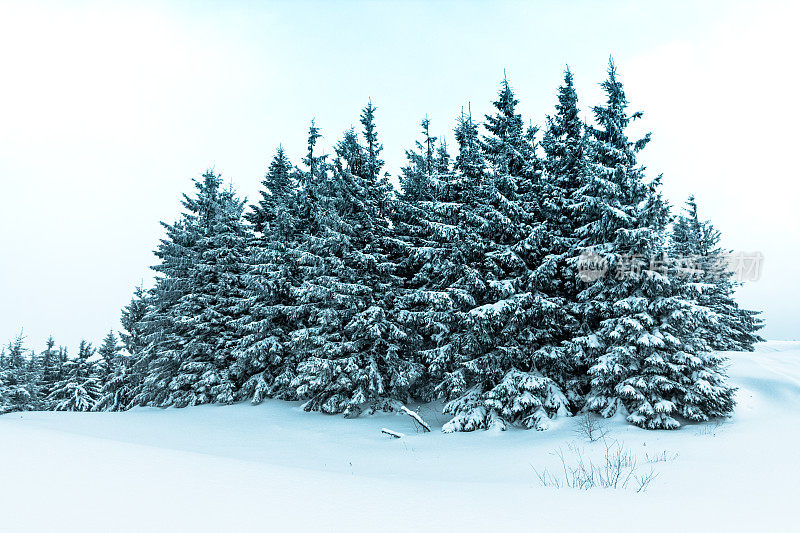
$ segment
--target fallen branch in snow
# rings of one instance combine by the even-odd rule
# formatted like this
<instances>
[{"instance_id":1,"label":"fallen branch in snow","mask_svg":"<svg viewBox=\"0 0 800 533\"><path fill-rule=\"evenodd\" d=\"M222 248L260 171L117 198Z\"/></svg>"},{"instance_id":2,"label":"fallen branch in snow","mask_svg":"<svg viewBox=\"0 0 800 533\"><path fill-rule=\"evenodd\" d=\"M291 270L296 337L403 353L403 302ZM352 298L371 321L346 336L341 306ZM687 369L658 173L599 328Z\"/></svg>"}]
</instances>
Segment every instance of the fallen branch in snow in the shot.
<instances>
[{"instance_id":1,"label":"fallen branch in snow","mask_svg":"<svg viewBox=\"0 0 800 533\"><path fill-rule=\"evenodd\" d=\"M412 411L406 407L401 405L400 408L401 411L408 415L427 432L431 431L430 427L416 412Z\"/></svg>"},{"instance_id":2,"label":"fallen branch in snow","mask_svg":"<svg viewBox=\"0 0 800 533\"><path fill-rule=\"evenodd\" d=\"M395 438L401 438L405 436L403 433L396 432L386 428L381 428L380 432Z\"/></svg>"}]
</instances>

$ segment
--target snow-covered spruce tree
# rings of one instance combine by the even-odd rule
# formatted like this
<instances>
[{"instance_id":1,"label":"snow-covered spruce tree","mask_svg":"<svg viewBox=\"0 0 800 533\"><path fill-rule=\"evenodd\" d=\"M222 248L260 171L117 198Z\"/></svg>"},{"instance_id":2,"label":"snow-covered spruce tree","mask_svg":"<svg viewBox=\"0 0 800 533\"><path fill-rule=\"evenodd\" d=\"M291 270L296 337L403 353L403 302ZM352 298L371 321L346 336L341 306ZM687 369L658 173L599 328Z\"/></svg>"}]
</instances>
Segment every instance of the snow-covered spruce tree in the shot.
<instances>
[{"instance_id":1,"label":"snow-covered spruce tree","mask_svg":"<svg viewBox=\"0 0 800 533\"><path fill-rule=\"evenodd\" d=\"M122 353L123 346L118 344L118 340L114 332L110 331L104 339L98 351L100 358L96 363L98 373L101 379L101 389L100 396L94 407L95 410L108 410L115 411L124 409L130 400L131 386L131 380L128 375L129 367L128 357Z\"/></svg>"},{"instance_id":2,"label":"snow-covered spruce tree","mask_svg":"<svg viewBox=\"0 0 800 533\"><path fill-rule=\"evenodd\" d=\"M38 385L35 374L30 367L31 361L25 356L24 337L21 332L15 339L9 342L0 369L0 414L16 411L27 411L37 408L38 399Z\"/></svg>"},{"instance_id":3,"label":"snow-covered spruce tree","mask_svg":"<svg viewBox=\"0 0 800 533\"><path fill-rule=\"evenodd\" d=\"M54 386L61 378L61 365L63 364L59 352L55 347L55 341L52 336L49 336L46 342L45 349L40 353L39 358L41 375L40 390L42 401L41 409L46 410L50 410L48 403L46 399L50 394Z\"/></svg>"},{"instance_id":4,"label":"snow-covered spruce tree","mask_svg":"<svg viewBox=\"0 0 800 533\"><path fill-rule=\"evenodd\" d=\"M285 232L289 229L282 226L291 224L291 216L287 209L287 200L296 188L296 177L291 163L282 146L279 146L262 183L261 198L257 204L251 206L245 217L254 227L256 231L265 239L275 233Z\"/></svg>"},{"instance_id":5,"label":"snow-covered spruce tree","mask_svg":"<svg viewBox=\"0 0 800 533\"><path fill-rule=\"evenodd\" d=\"M96 363L90 360L95 351L91 344L82 340L79 346L77 357L66 361L62 378L55 385L48 398L54 410L63 411L88 411L93 409L101 394L101 382L98 372Z\"/></svg>"},{"instance_id":6,"label":"snow-covered spruce tree","mask_svg":"<svg viewBox=\"0 0 800 533\"><path fill-rule=\"evenodd\" d=\"M104 396L108 401L99 401L99 408L111 410L123 410L134 406L134 398L141 390L145 372L147 368L143 359L147 345L147 324L145 318L149 311L149 293L140 285L135 288L133 297L128 305L124 307L121 313L120 321L122 328L120 335L126 354L124 358L124 364L120 369L120 375L115 375L112 379L113 383L108 383L105 387ZM107 395L113 388L114 393L111 397Z\"/></svg>"},{"instance_id":7,"label":"snow-covered spruce tree","mask_svg":"<svg viewBox=\"0 0 800 533\"><path fill-rule=\"evenodd\" d=\"M145 335L142 322L147 313L148 309L147 293L142 286L137 286L130 303L123 308L121 315L120 322L123 328L120 334L120 338L128 355L133 358L139 355L144 349L146 345Z\"/></svg>"},{"instance_id":8,"label":"snow-covered spruce tree","mask_svg":"<svg viewBox=\"0 0 800 533\"><path fill-rule=\"evenodd\" d=\"M40 357L41 365L41 396L40 409L48 411L55 410L55 404L52 394L56 387L66 376L66 370L65 366L69 358L67 348L63 346L59 346L56 350L54 341L51 336L46 343L46 348Z\"/></svg>"},{"instance_id":9,"label":"snow-covered spruce tree","mask_svg":"<svg viewBox=\"0 0 800 533\"><path fill-rule=\"evenodd\" d=\"M402 170L402 176L400 176L400 184L402 192L402 199L408 202L430 200L433 194L432 183L434 173L446 173L449 169L449 156L446 151L446 147L440 145L438 154L436 145L437 137L430 134L430 121L427 117L420 122L423 137L421 141L416 141L416 150L406 150L406 156L408 163ZM445 157L444 164L440 161Z\"/></svg>"},{"instance_id":10,"label":"snow-covered spruce tree","mask_svg":"<svg viewBox=\"0 0 800 533\"><path fill-rule=\"evenodd\" d=\"M43 374L43 368L40 357L31 349L28 360L26 381L33 400L31 406L31 410L43 410L45 397L42 384Z\"/></svg>"},{"instance_id":11,"label":"snow-covered spruce tree","mask_svg":"<svg viewBox=\"0 0 800 533\"><path fill-rule=\"evenodd\" d=\"M546 229L543 233L547 240L543 244L547 254L542 259L536 279L538 287L545 293L557 298L568 314L564 319L563 327L555 331L550 355L559 363L561 377L559 381L574 411L581 409L588 387L588 368L581 364L568 340L578 335L581 321L572 318L579 315L580 308L576 308L577 296L583 288L579 275L578 264L582 250L581 241L578 237L585 220L584 186L591 181L592 166L589 161L587 147L589 139L584 122L580 117L577 94L574 87L572 72L567 68L564 73L563 84L559 87L554 114L547 117L542 143L544 151L542 182L539 189L541 210Z\"/></svg>"},{"instance_id":12,"label":"snow-covered spruce tree","mask_svg":"<svg viewBox=\"0 0 800 533\"><path fill-rule=\"evenodd\" d=\"M207 217L199 229L201 235L196 244L197 261L189 277L191 292L181 298L175 309L183 325L181 359L177 373L170 382L171 404L179 407L208 403L231 403L235 400L236 384L230 370L235 360L233 353L239 342L239 333L235 323L249 310L242 303L244 292L243 278L248 250L248 235L242 221L243 203L231 188L214 191L213 179L208 179L196 203L188 207L199 213L208 208Z\"/></svg>"},{"instance_id":13,"label":"snow-covered spruce tree","mask_svg":"<svg viewBox=\"0 0 800 533\"><path fill-rule=\"evenodd\" d=\"M643 167L637 162L637 153L648 143L649 135L638 141L629 140L626 127L641 113L627 114L628 103L612 62L609 67L608 78L602 85L607 97L605 105L593 107L597 126L593 128L589 154L593 165L592 180L583 188L581 244L608 259L608 273L588 285L578 296L582 319L591 333L577 337L573 344L580 352L591 378L591 387L585 408L608 417L621 411L633 425L651 429L672 429L680 426L679 417L696 420L728 415L734 406L733 389L726 385L722 358L706 351L708 347L702 336L703 326L716 319L713 311L697 303L691 287L677 275L675 264L666 257L664 235L669 216L668 207L659 194L660 177L646 183Z\"/></svg>"},{"instance_id":14,"label":"snow-covered spruce tree","mask_svg":"<svg viewBox=\"0 0 800 533\"><path fill-rule=\"evenodd\" d=\"M567 69L564 75L564 81L558 90L558 102L555 107L555 114L547 117L547 123L541 143L545 153L543 161L544 171L541 189L541 207L551 238L551 253L559 259L577 257L580 253L577 236L582 220L575 214L580 214L583 186L589 179L590 166L587 156L587 137L584 123L579 116L578 101L571 71ZM574 265L566 268L560 263L552 280L560 294L566 297L576 295L578 279Z\"/></svg>"},{"instance_id":15,"label":"snow-covered spruce tree","mask_svg":"<svg viewBox=\"0 0 800 533\"><path fill-rule=\"evenodd\" d=\"M136 287L130 303L124 307L121 313L120 321L122 328L120 335L126 354L123 367L119 376L114 376L112 385L107 383L107 387L115 390L112 402L101 401L99 407L104 409L115 410L123 410L133 406L134 396L141 390L146 364L142 361L147 343L146 339L147 333L145 318L149 310L148 293L141 285ZM106 393L111 391L104 391L104 397L108 397Z\"/></svg>"},{"instance_id":16,"label":"snow-covered spruce tree","mask_svg":"<svg viewBox=\"0 0 800 533\"><path fill-rule=\"evenodd\" d=\"M752 351L754 344L764 340L756 333L764 324L758 317L759 312L741 309L732 295L739 284L733 279L734 273L728 265L728 252L718 246L722 234L709 222L699 220L697 205L694 197L690 196L682 214L674 221L670 242L671 253L677 261L686 267L685 273L689 282L694 284L699 294L698 299L699 303L713 310L719 318L712 324L704 336L712 350L720 350Z\"/></svg>"},{"instance_id":17,"label":"snow-covered spruce tree","mask_svg":"<svg viewBox=\"0 0 800 533\"><path fill-rule=\"evenodd\" d=\"M284 350L290 325L287 311L290 307L289 296L295 270L289 254L294 244L299 215L296 199L299 178L283 149L279 147L262 182L261 200L245 216L255 230L246 270L243 276L244 285L243 302L248 311L236 322L241 338L235 353L234 373L242 384L239 396L258 404L267 396L286 396L286 386L293 378L291 355ZM318 161L312 153L319 134L313 123L309 135L309 157L313 167ZM278 388L275 380L282 375Z\"/></svg>"},{"instance_id":18,"label":"snow-covered spruce tree","mask_svg":"<svg viewBox=\"0 0 800 533\"><path fill-rule=\"evenodd\" d=\"M434 149L429 131L430 124L426 119L423 123L423 141L416 143L418 151L410 150L406 152L408 163L401 181L402 195L393 203L392 214L393 254L398 267L396 273L402 281L402 286L395 289L395 305L396 315L406 332L405 341L408 350L427 371L422 379L418 380L413 394L421 400L428 401L436 396L436 387L454 367L456 356L453 335L464 320L463 315L475 303L470 294L457 284L476 277L468 265L463 253L472 249L477 240L472 228L458 222L464 220L466 210L465 199L473 197L467 191L475 187L475 181L461 177L450 168L450 157L443 143Z\"/></svg>"},{"instance_id":19,"label":"snow-covered spruce tree","mask_svg":"<svg viewBox=\"0 0 800 533\"><path fill-rule=\"evenodd\" d=\"M131 376L133 388L131 406L170 406L169 384L172 377L176 375L180 362L182 335L186 330L174 310L180 299L191 291L189 279L192 269L197 261L195 245L199 237L195 224L191 219L194 215L185 214L183 219L171 225L161 222L166 230L166 237L161 240L155 254L160 259L160 263L152 267L159 275L155 278L155 284L147 296L146 314L136 323L135 329L141 336L143 347L139 353L133 355Z\"/></svg>"},{"instance_id":20,"label":"snow-covered spruce tree","mask_svg":"<svg viewBox=\"0 0 800 533\"><path fill-rule=\"evenodd\" d=\"M336 146L336 159L327 182L318 187L320 213L318 223L304 238L300 247L309 264L300 286L292 290L298 328L290 333L289 351L301 359L292 385L298 397L306 400L305 409L356 416L364 409L393 409L396 401L405 401L422 370L406 351L405 332L394 315L394 290L399 284L391 253L391 227L387 216L391 203L391 187L386 177L379 174L383 164L374 118L375 109L370 102L361 115L365 145L352 128Z\"/></svg>"},{"instance_id":21,"label":"snow-covered spruce tree","mask_svg":"<svg viewBox=\"0 0 800 533\"><path fill-rule=\"evenodd\" d=\"M568 404L558 381L565 381L565 369L562 355L551 348L568 319L561 302L543 291L539 278L548 273L539 271L547 254L548 237L541 207L541 163L535 153L535 128L525 129L521 116L516 112L517 101L508 81L504 79L495 106L497 112L488 116L485 126L488 134L481 141L482 155L487 163L486 170L473 179L480 184L470 210L481 242L473 268L479 277L473 288L474 306L465 314L465 323L454 336L460 358L459 367L442 383L448 397L453 398L444 409L455 417L445 426L445 431L460 431L517 424L529 428L546 429L550 418L558 413L566 414ZM457 133L461 150L475 154L471 147L476 131L470 122L462 123ZM481 164L473 164L463 170L467 174L481 168Z\"/></svg>"},{"instance_id":22,"label":"snow-covered spruce tree","mask_svg":"<svg viewBox=\"0 0 800 533\"><path fill-rule=\"evenodd\" d=\"M533 127L525 129L521 115L516 112L516 106L519 102L516 98L508 80L504 77L498 95L498 100L494 101L495 113L486 116L486 121L484 125L488 133L481 141L481 146L486 158L492 167L496 176L495 181L500 180L500 185L504 184L503 178L526 176L530 177L538 170L539 162L535 154L535 135L537 130Z\"/></svg>"},{"instance_id":23,"label":"snow-covered spruce tree","mask_svg":"<svg viewBox=\"0 0 800 533\"><path fill-rule=\"evenodd\" d=\"M119 345L117 337L111 329L108 334L105 336L101 345L97 352L100 358L97 364L98 372L102 374L108 374L113 373L116 367L120 364L122 346Z\"/></svg>"},{"instance_id":24,"label":"snow-covered spruce tree","mask_svg":"<svg viewBox=\"0 0 800 533\"><path fill-rule=\"evenodd\" d=\"M243 284L241 279L248 238L241 218L244 205L231 189L221 190L220 176L209 170L195 184L198 192L195 197L184 196L183 204L185 211L177 223L165 226L168 234L161 242L156 253L162 263L153 267L160 275L148 298L148 311L140 322L146 346L133 365L134 375L144 376L134 391L133 405L182 406L213 402L228 402L234 399L235 387L229 370L233 362L232 352L239 339L235 321L240 318Z\"/></svg>"}]
</instances>

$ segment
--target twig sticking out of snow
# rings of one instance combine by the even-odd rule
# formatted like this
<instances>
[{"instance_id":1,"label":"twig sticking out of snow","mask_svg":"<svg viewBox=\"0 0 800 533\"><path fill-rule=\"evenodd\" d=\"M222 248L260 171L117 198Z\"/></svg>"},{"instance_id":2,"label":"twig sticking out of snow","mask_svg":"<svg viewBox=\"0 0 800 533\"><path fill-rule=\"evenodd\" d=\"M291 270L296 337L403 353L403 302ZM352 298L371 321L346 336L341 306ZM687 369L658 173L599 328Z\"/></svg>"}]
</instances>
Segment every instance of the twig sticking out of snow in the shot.
<instances>
[{"instance_id":1,"label":"twig sticking out of snow","mask_svg":"<svg viewBox=\"0 0 800 533\"><path fill-rule=\"evenodd\" d=\"M411 417L411 418L415 420L417 424L423 428L426 433L431 431L430 427L416 412L412 411L406 407L401 405L400 410Z\"/></svg>"},{"instance_id":2,"label":"twig sticking out of snow","mask_svg":"<svg viewBox=\"0 0 800 533\"><path fill-rule=\"evenodd\" d=\"M394 438L401 438L405 436L403 433L396 432L392 430L385 428L381 428L381 433L388 435Z\"/></svg>"}]
</instances>

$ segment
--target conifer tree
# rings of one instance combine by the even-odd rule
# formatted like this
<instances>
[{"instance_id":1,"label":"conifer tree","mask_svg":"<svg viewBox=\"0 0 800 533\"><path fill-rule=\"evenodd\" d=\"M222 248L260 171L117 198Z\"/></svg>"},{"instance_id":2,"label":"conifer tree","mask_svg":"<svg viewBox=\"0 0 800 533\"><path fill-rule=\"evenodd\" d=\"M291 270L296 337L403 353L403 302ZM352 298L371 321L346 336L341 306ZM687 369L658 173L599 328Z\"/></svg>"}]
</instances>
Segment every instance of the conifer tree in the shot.
<instances>
[{"instance_id":1,"label":"conifer tree","mask_svg":"<svg viewBox=\"0 0 800 533\"><path fill-rule=\"evenodd\" d=\"M91 344L82 339L79 346L77 357L66 361L62 378L55 385L48 398L54 410L63 411L88 411L93 409L101 394L101 383L96 364L90 360L95 351Z\"/></svg>"},{"instance_id":2,"label":"conifer tree","mask_svg":"<svg viewBox=\"0 0 800 533\"><path fill-rule=\"evenodd\" d=\"M282 146L279 146L262 184L261 199L258 204L252 205L250 210L245 217L254 227L256 231L264 235L269 235L275 230L274 226L281 224L290 224L287 218L289 214L285 205L285 199L289 197L295 186L292 166Z\"/></svg>"},{"instance_id":3,"label":"conifer tree","mask_svg":"<svg viewBox=\"0 0 800 533\"><path fill-rule=\"evenodd\" d=\"M449 157L441 144L437 155L436 146L437 137L430 135L430 120L426 117L421 123L423 137L422 141L416 141L416 150L406 150L408 165L402 168L402 175L400 181L402 192L402 198L407 201L416 201L425 200L431 197L433 185L432 181L434 173L447 172L449 164Z\"/></svg>"},{"instance_id":4,"label":"conifer tree","mask_svg":"<svg viewBox=\"0 0 800 533\"><path fill-rule=\"evenodd\" d=\"M559 88L555 115L547 116L547 126L541 143L545 153L543 164L545 171L545 180L541 191L545 199L542 203L545 216L549 224L548 230L553 233L557 240L555 245L564 250L573 250L579 223L576 211L580 209L581 189L588 179L586 175L589 169L586 151L587 139L583 122L579 117L578 99L573 83L573 76L570 70L566 68L563 83Z\"/></svg>"},{"instance_id":5,"label":"conifer tree","mask_svg":"<svg viewBox=\"0 0 800 533\"><path fill-rule=\"evenodd\" d=\"M524 124L520 114L516 113L517 100L505 75L497 99L493 102L496 112L491 115L486 115L485 127L489 134L484 137L481 144L487 158L496 169L497 173L501 176L505 175L516 176L531 175L537 168L537 161L534 155L535 147L533 141L536 131L533 127L525 131Z\"/></svg>"},{"instance_id":6,"label":"conifer tree","mask_svg":"<svg viewBox=\"0 0 800 533\"><path fill-rule=\"evenodd\" d=\"M259 404L266 396L286 395L285 387L292 378L284 376L276 387L276 378L286 372L292 376L285 348L289 321L286 310L291 306L289 300L290 286L295 284L291 254L294 244L295 232L301 216L296 199L298 186L307 187L310 179L293 170L283 151L279 148L263 181L262 200L258 206L252 206L248 218L255 226L257 238L253 240L248 264L242 278L244 284L243 303L249 312L237 322L241 338L235 357L234 372L242 385L240 396ZM320 169L321 159L313 153L320 134L313 121L309 131L307 163L312 171Z\"/></svg>"},{"instance_id":7,"label":"conifer tree","mask_svg":"<svg viewBox=\"0 0 800 533\"><path fill-rule=\"evenodd\" d=\"M23 373L22 378L31 398L29 404L28 409L33 410L44 410L45 398L42 381L43 377L43 369L40 358L34 349L30 349Z\"/></svg>"},{"instance_id":8,"label":"conifer tree","mask_svg":"<svg viewBox=\"0 0 800 533\"><path fill-rule=\"evenodd\" d=\"M196 244L197 261L188 280L193 290L181 299L175 310L185 327L181 334L182 339L181 362L176 375L170 382L172 404L179 407L205 403L232 403L236 393L235 377L230 373L234 360L233 352L239 341L239 334L235 323L248 310L241 305L244 288L243 278L246 258L248 237L242 221L243 202L237 198L231 187L215 193L211 190L203 191L214 198L207 208L214 213L206 226L200 228L201 235Z\"/></svg>"},{"instance_id":9,"label":"conifer tree","mask_svg":"<svg viewBox=\"0 0 800 533\"><path fill-rule=\"evenodd\" d=\"M446 139L442 138L436 149L436 154L434 158L434 170L437 174L444 175L448 174L451 169L451 157L448 151Z\"/></svg>"},{"instance_id":10,"label":"conifer tree","mask_svg":"<svg viewBox=\"0 0 800 533\"><path fill-rule=\"evenodd\" d=\"M135 291L130 303L123 308L120 319L123 329L120 333L120 338L129 356L135 358L141 354L146 345L145 334L143 330L143 321L148 311L148 307L147 294L141 285L136 287Z\"/></svg>"},{"instance_id":11,"label":"conifer tree","mask_svg":"<svg viewBox=\"0 0 800 533\"><path fill-rule=\"evenodd\" d=\"M8 343L2 368L0 368L0 414L15 411L26 411L36 408L37 395L35 389L36 384L29 381L30 375L28 366L29 362L25 356L24 336L21 332L17 337Z\"/></svg>"},{"instance_id":12,"label":"conifer tree","mask_svg":"<svg viewBox=\"0 0 800 533\"><path fill-rule=\"evenodd\" d=\"M130 303L123 308L120 319L122 327L120 338L127 354L119 375L114 375L104 387L103 398L99 404L97 409L116 410L122 410L134 406L134 398L141 390L147 367L147 361L145 357L147 345L148 326L153 326L145 321L150 310L149 303L150 294L140 285L136 287Z\"/></svg>"},{"instance_id":13,"label":"conifer tree","mask_svg":"<svg viewBox=\"0 0 800 533\"><path fill-rule=\"evenodd\" d=\"M234 322L240 318L243 283L242 278L248 238L242 220L243 204L231 189L221 190L220 176L208 170L195 184L198 193L195 197L184 196L183 204L185 211L181 219L173 225L163 224L168 232L156 252L162 263L152 268L161 274L150 295L148 311L141 323L145 332L146 348L134 365L134 373L145 376L134 391L133 405L182 406L213 402L231 402L235 395L235 384L230 372L234 345L238 343L238 333Z\"/></svg>"},{"instance_id":14,"label":"conifer tree","mask_svg":"<svg viewBox=\"0 0 800 533\"><path fill-rule=\"evenodd\" d=\"M627 114L628 103L612 62L609 66L608 78L602 85L607 97L606 104L593 108L597 127L592 129L591 156L594 177L584 188L585 201L584 224L579 233L583 244L608 261L609 274L591 282L577 297L582 306L581 315L589 333L576 338L574 345L580 350L592 381L585 407L607 417L623 411L632 424L651 429L671 429L679 427L678 415L691 420L701 420L729 414L733 407L733 389L726 385L722 358L707 352L707 345L702 336L703 325L714 320L713 311L696 304L689 288L676 274L675 266L664 255L664 232L668 217L668 207L658 192L660 177L647 183L636 154L649 142L649 134L637 142L629 140L626 127L641 113Z\"/></svg>"},{"instance_id":15,"label":"conifer tree","mask_svg":"<svg viewBox=\"0 0 800 533\"><path fill-rule=\"evenodd\" d=\"M176 375L180 360L182 335L186 330L175 310L181 298L191 291L189 277L197 259L194 248L199 238L192 215L185 215L183 219L171 225L162 223L166 230L166 237L162 239L154 254L161 260L160 264L152 267L159 275L148 297L147 311L142 319L137 323L136 330L142 334L144 347L140 353L134 356L131 375L134 379L131 406L139 405L170 406L169 384L172 377Z\"/></svg>"},{"instance_id":16,"label":"conifer tree","mask_svg":"<svg viewBox=\"0 0 800 533\"><path fill-rule=\"evenodd\" d=\"M474 158L475 129L469 121L461 123L455 134L462 150L456 165L472 174L479 184L472 201L471 216L480 222L476 229L480 245L472 248L481 254L472 259L478 283L472 287L474 305L466 314L465 326L455 337L461 361L458 368L444 382L449 389L447 397L454 398L445 405L445 411L455 416L445 427L445 431L464 431L492 427L505 428L507 424L517 424L530 428L545 429L554 414L566 413L567 402L557 383L547 374L544 362L553 359L547 349L562 314L558 304L540 291L534 282L543 251L539 247L545 236L538 201L540 163L535 153L535 129L524 130L522 118L516 111L517 101L508 81L504 79L495 105L496 114L487 116L486 128L488 132L480 145L487 164L464 165L466 158ZM487 167L487 171L476 175L475 170Z\"/></svg>"},{"instance_id":17,"label":"conifer tree","mask_svg":"<svg viewBox=\"0 0 800 533\"><path fill-rule=\"evenodd\" d=\"M302 311L302 328L291 333L290 350L301 358L293 384L298 397L307 400L305 409L356 416L364 409L392 409L395 400L405 401L421 370L404 351L405 333L394 316L393 290L399 283L390 250L391 230L388 219L391 191L389 183L380 173L383 162L379 157L381 149L374 120L374 108L370 102L363 111L361 119L366 146L362 145L353 129L348 130L336 147L337 158L330 177L330 186L321 192L321 224L305 238L302 248L311 265L300 286L294 291L297 309Z\"/></svg>"},{"instance_id":18,"label":"conifer tree","mask_svg":"<svg viewBox=\"0 0 800 533\"><path fill-rule=\"evenodd\" d=\"M60 375L62 362L58 351L55 347L55 341L51 334L46 341L45 349L41 352L39 357L41 372L40 390L42 401L41 409L49 410L49 406L47 398L52 391L55 384L61 377Z\"/></svg>"},{"instance_id":19,"label":"conifer tree","mask_svg":"<svg viewBox=\"0 0 800 533\"><path fill-rule=\"evenodd\" d=\"M363 134L366 144L366 148L364 156L365 165L364 172L364 177L372 182L377 182L379 177L379 173L385 162L379 158L383 146L378 140L377 128L375 122L375 112L377 108L373 106L370 98L367 105L362 111L360 122L363 128Z\"/></svg>"},{"instance_id":20,"label":"conifer tree","mask_svg":"<svg viewBox=\"0 0 800 533\"><path fill-rule=\"evenodd\" d=\"M110 410L114 411L124 409L130 401L130 397L132 381L129 375L129 364L122 352L123 346L119 345L116 335L111 330L104 339L98 351L100 358L96 365L97 370L101 383L101 389L99 397L92 409L97 410Z\"/></svg>"},{"instance_id":21,"label":"conifer tree","mask_svg":"<svg viewBox=\"0 0 800 533\"><path fill-rule=\"evenodd\" d=\"M713 310L718 316L718 320L713 323L704 336L712 350L752 351L755 344L764 340L755 333L764 325L757 316L758 312L742 309L733 298L734 289L740 284L733 279L734 273L727 263L729 252L719 247L721 233L709 222L699 220L697 205L694 196L690 196L682 213L674 222L670 242L671 252L677 261L686 268L687 281L697 285L699 303Z\"/></svg>"},{"instance_id":22,"label":"conifer tree","mask_svg":"<svg viewBox=\"0 0 800 533\"><path fill-rule=\"evenodd\" d=\"M97 352L100 357L98 364L98 370L102 373L113 373L118 365L120 365L121 351L122 347L118 344L118 340L112 329L105 337L101 345Z\"/></svg>"},{"instance_id":23,"label":"conifer tree","mask_svg":"<svg viewBox=\"0 0 800 533\"><path fill-rule=\"evenodd\" d=\"M321 169L324 164L325 156L315 155L315 149L318 141L322 136L318 127L316 127L314 119L312 119L308 134L307 145L307 154L303 161L309 168L308 174L311 179L313 179Z\"/></svg>"},{"instance_id":24,"label":"conifer tree","mask_svg":"<svg viewBox=\"0 0 800 533\"><path fill-rule=\"evenodd\" d=\"M580 320L574 319L580 312L574 307L579 293L583 289L578 269L583 243L578 237L584 222L584 212L587 208L584 186L592 180L587 148L588 138L584 122L580 118L577 94L574 87L572 72L567 68L564 73L563 84L559 87L554 114L547 117L542 143L544 152L542 181L539 188L541 213L545 228L545 239L539 244L544 251L535 281L539 289L557 300L564 312L561 316L561 328L555 328L549 353L551 373L563 388L573 410L581 409L588 386L587 367L582 367L568 341L579 334Z\"/></svg>"}]
</instances>

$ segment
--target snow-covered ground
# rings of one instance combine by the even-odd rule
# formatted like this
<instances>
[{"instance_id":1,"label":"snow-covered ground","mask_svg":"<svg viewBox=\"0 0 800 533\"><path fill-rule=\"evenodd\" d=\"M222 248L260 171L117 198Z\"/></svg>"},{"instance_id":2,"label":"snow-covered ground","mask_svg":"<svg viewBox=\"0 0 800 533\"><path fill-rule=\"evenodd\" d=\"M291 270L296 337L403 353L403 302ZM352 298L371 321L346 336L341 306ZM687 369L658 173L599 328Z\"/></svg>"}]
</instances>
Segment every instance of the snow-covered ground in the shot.
<instances>
[{"instance_id":1,"label":"snow-covered ground","mask_svg":"<svg viewBox=\"0 0 800 533\"><path fill-rule=\"evenodd\" d=\"M241 531L312 530L496 530L501 527L535 531L800 531L796 508L800 495L800 342L767 342L754 353L731 353L730 376L739 389L736 416L724 422L688 425L675 432L640 430L620 420L606 421L606 443L617 443L635 457L640 471L658 474L645 491L637 494L635 482L626 489L579 489L543 487L536 472L560 473L559 449L569 464L577 460L577 452L598 465L606 449L602 440L591 442L577 431L578 418L557 420L551 430L443 434L438 430L447 419L436 406L420 406L419 413L434 427L434 433L419 433L409 416L383 413L351 420L302 411L299 404L271 401L261 405L207 406L184 409L139 409L122 413L15 413L0 417L0 531ZM395 440L379 432L383 426L407 435Z\"/></svg>"}]
</instances>

